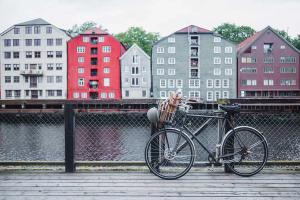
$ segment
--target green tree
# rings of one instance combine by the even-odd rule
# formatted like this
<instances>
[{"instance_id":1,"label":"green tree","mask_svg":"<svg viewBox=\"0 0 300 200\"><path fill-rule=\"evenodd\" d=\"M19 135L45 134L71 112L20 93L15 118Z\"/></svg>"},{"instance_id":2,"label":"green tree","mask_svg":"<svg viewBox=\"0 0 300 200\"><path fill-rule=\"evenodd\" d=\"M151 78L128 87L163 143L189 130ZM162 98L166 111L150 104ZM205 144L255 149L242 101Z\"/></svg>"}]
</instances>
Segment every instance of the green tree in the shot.
<instances>
[{"instance_id":1,"label":"green tree","mask_svg":"<svg viewBox=\"0 0 300 200\"><path fill-rule=\"evenodd\" d=\"M92 28L98 27L105 31L107 31L107 29L103 29L103 27L102 26L97 24L96 22L92 21L87 21L83 23L84 24L78 25L76 24L72 26L72 28L67 30L69 34L70 33L73 36L75 36L86 31L87 30L91 29Z\"/></svg>"},{"instance_id":2,"label":"green tree","mask_svg":"<svg viewBox=\"0 0 300 200\"><path fill-rule=\"evenodd\" d=\"M298 36L292 39L292 43L299 51L300 49L300 34L298 35L296 35Z\"/></svg>"},{"instance_id":3,"label":"green tree","mask_svg":"<svg viewBox=\"0 0 300 200\"><path fill-rule=\"evenodd\" d=\"M129 48L135 43L139 46L149 55L151 55L151 50L154 43L160 38L159 33L147 32L141 27L130 27L126 32L122 32L115 35L116 38L120 41L128 48Z\"/></svg>"},{"instance_id":4,"label":"green tree","mask_svg":"<svg viewBox=\"0 0 300 200\"><path fill-rule=\"evenodd\" d=\"M275 31L289 42L292 43L292 39L288 34L286 31L282 30L280 30L276 29Z\"/></svg>"},{"instance_id":5,"label":"green tree","mask_svg":"<svg viewBox=\"0 0 300 200\"><path fill-rule=\"evenodd\" d=\"M234 24L228 23L224 23L213 29L213 31L223 36L224 38L236 43L240 43L241 42L247 38L253 35L256 31L252 28L248 26L238 26Z\"/></svg>"}]
</instances>

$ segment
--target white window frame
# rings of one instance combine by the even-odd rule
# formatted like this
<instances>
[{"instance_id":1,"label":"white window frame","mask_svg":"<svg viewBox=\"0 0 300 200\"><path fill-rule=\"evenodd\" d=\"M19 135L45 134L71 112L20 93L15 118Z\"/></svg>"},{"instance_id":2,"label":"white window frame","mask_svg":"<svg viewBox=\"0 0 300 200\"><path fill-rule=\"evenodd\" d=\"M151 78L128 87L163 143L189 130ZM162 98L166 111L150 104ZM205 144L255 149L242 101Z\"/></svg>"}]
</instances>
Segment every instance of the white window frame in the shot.
<instances>
[{"instance_id":1,"label":"white window frame","mask_svg":"<svg viewBox=\"0 0 300 200\"><path fill-rule=\"evenodd\" d=\"M221 79L214 79L214 88L221 88L222 83ZM217 82L219 82L219 85L217 85Z\"/></svg>"},{"instance_id":2,"label":"white window frame","mask_svg":"<svg viewBox=\"0 0 300 200\"><path fill-rule=\"evenodd\" d=\"M79 92L74 92L73 94L73 98L76 99L80 98L79 97Z\"/></svg>"},{"instance_id":3,"label":"white window frame","mask_svg":"<svg viewBox=\"0 0 300 200\"><path fill-rule=\"evenodd\" d=\"M214 68L214 70L213 74L217 76L221 75L221 68Z\"/></svg>"},{"instance_id":4,"label":"white window frame","mask_svg":"<svg viewBox=\"0 0 300 200\"><path fill-rule=\"evenodd\" d=\"M87 92L82 92L81 94L81 98L86 99L87 97Z\"/></svg>"},{"instance_id":5,"label":"white window frame","mask_svg":"<svg viewBox=\"0 0 300 200\"><path fill-rule=\"evenodd\" d=\"M83 41L84 43L88 43L89 41L89 37L87 36L83 36Z\"/></svg>"},{"instance_id":6,"label":"white window frame","mask_svg":"<svg viewBox=\"0 0 300 200\"><path fill-rule=\"evenodd\" d=\"M200 91L189 91L189 98L193 98L198 99L200 98ZM193 94L193 95L192 96L192 94ZM197 94L197 95L196 96L196 94Z\"/></svg>"},{"instance_id":7,"label":"white window frame","mask_svg":"<svg viewBox=\"0 0 300 200\"><path fill-rule=\"evenodd\" d=\"M78 63L84 63L85 61L84 57L78 57Z\"/></svg>"},{"instance_id":8,"label":"white window frame","mask_svg":"<svg viewBox=\"0 0 300 200\"><path fill-rule=\"evenodd\" d=\"M167 86L167 80L165 79L160 79L160 88L166 88ZM165 84L162 84L163 83Z\"/></svg>"},{"instance_id":9,"label":"white window frame","mask_svg":"<svg viewBox=\"0 0 300 200\"><path fill-rule=\"evenodd\" d=\"M223 92L222 96L224 99L228 99L229 97L229 91L223 91L222 94ZM225 95L226 94L228 95Z\"/></svg>"},{"instance_id":10,"label":"white window frame","mask_svg":"<svg viewBox=\"0 0 300 200\"><path fill-rule=\"evenodd\" d=\"M85 53L85 46L77 46L77 53Z\"/></svg>"},{"instance_id":11,"label":"white window frame","mask_svg":"<svg viewBox=\"0 0 300 200\"><path fill-rule=\"evenodd\" d=\"M230 83L229 80L230 79L223 79L222 82L222 88L229 88ZM224 84L227 82L227 85Z\"/></svg>"},{"instance_id":12,"label":"white window frame","mask_svg":"<svg viewBox=\"0 0 300 200\"><path fill-rule=\"evenodd\" d=\"M78 70L78 74L83 74L85 71L86 70L82 67L79 67Z\"/></svg>"},{"instance_id":13,"label":"white window frame","mask_svg":"<svg viewBox=\"0 0 300 200\"><path fill-rule=\"evenodd\" d=\"M114 92L110 92L109 91L108 96L110 99L114 99L115 97L115 93Z\"/></svg>"},{"instance_id":14,"label":"white window frame","mask_svg":"<svg viewBox=\"0 0 300 200\"><path fill-rule=\"evenodd\" d=\"M84 82L85 82L84 78L78 78L78 86L82 87L83 85L84 87Z\"/></svg>"},{"instance_id":15,"label":"white window frame","mask_svg":"<svg viewBox=\"0 0 300 200\"><path fill-rule=\"evenodd\" d=\"M213 101L214 99L214 95L213 91L207 91L207 101ZM211 98L208 97L211 96ZM212 95L209 95L210 94Z\"/></svg>"},{"instance_id":16,"label":"white window frame","mask_svg":"<svg viewBox=\"0 0 300 200\"><path fill-rule=\"evenodd\" d=\"M168 46L168 53L172 54L176 53L176 48L174 46L170 46L169 48Z\"/></svg>"},{"instance_id":17,"label":"white window frame","mask_svg":"<svg viewBox=\"0 0 300 200\"><path fill-rule=\"evenodd\" d=\"M217 97L218 96L220 100L222 98L221 93L221 91L214 91L214 100L217 101L218 100ZM217 96L217 94L218 94L218 95Z\"/></svg>"},{"instance_id":18,"label":"white window frame","mask_svg":"<svg viewBox=\"0 0 300 200\"><path fill-rule=\"evenodd\" d=\"M215 36L214 38L214 42L217 43L217 42L221 42L221 37L219 37Z\"/></svg>"},{"instance_id":19,"label":"white window frame","mask_svg":"<svg viewBox=\"0 0 300 200\"><path fill-rule=\"evenodd\" d=\"M207 81L206 86L208 88L213 88L214 84L213 79L207 79L206 83Z\"/></svg>"},{"instance_id":20,"label":"white window frame","mask_svg":"<svg viewBox=\"0 0 300 200\"><path fill-rule=\"evenodd\" d=\"M98 38L98 42L101 43L105 41L104 36L99 36Z\"/></svg>"},{"instance_id":21,"label":"white window frame","mask_svg":"<svg viewBox=\"0 0 300 200\"><path fill-rule=\"evenodd\" d=\"M176 75L176 69L175 69L171 68L173 69L168 69L168 75Z\"/></svg>"},{"instance_id":22,"label":"white window frame","mask_svg":"<svg viewBox=\"0 0 300 200\"><path fill-rule=\"evenodd\" d=\"M111 46L102 46L102 52L105 53L110 53L111 51Z\"/></svg>"},{"instance_id":23,"label":"white window frame","mask_svg":"<svg viewBox=\"0 0 300 200\"><path fill-rule=\"evenodd\" d=\"M110 61L110 57L103 57L103 62L105 63L109 63Z\"/></svg>"},{"instance_id":24,"label":"white window frame","mask_svg":"<svg viewBox=\"0 0 300 200\"><path fill-rule=\"evenodd\" d=\"M176 88L183 88L183 80L181 79L176 79Z\"/></svg>"},{"instance_id":25,"label":"white window frame","mask_svg":"<svg viewBox=\"0 0 300 200\"><path fill-rule=\"evenodd\" d=\"M107 97L107 93L105 92L101 92L101 97L102 99L106 99Z\"/></svg>"},{"instance_id":26,"label":"white window frame","mask_svg":"<svg viewBox=\"0 0 300 200\"><path fill-rule=\"evenodd\" d=\"M189 88L200 88L200 79L189 79Z\"/></svg>"},{"instance_id":27,"label":"white window frame","mask_svg":"<svg viewBox=\"0 0 300 200\"><path fill-rule=\"evenodd\" d=\"M214 46L214 53L219 53L217 54L221 53L221 47L219 46Z\"/></svg>"},{"instance_id":28,"label":"white window frame","mask_svg":"<svg viewBox=\"0 0 300 200\"><path fill-rule=\"evenodd\" d=\"M232 47L231 46L227 46L226 48L225 46L225 53L232 53L233 51Z\"/></svg>"},{"instance_id":29,"label":"white window frame","mask_svg":"<svg viewBox=\"0 0 300 200\"><path fill-rule=\"evenodd\" d=\"M160 57L158 57L157 60L157 64L159 65L163 65L164 63L164 58Z\"/></svg>"},{"instance_id":30,"label":"white window frame","mask_svg":"<svg viewBox=\"0 0 300 200\"><path fill-rule=\"evenodd\" d=\"M225 62L223 63L228 64L232 64L233 60L231 57L225 57Z\"/></svg>"},{"instance_id":31,"label":"white window frame","mask_svg":"<svg viewBox=\"0 0 300 200\"><path fill-rule=\"evenodd\" d=\"M173 58L168 58L168 64L173 65L177 64L176 63L176 58L175 58L171 57Z\"/></svg>"},{"instance_id":32,"label":"white window frame","mask_svg":"<svg viewBox=\"0 0 300 200\"><path fill-rule=\"evenodd\" d=\"M226 68L225 71L225 75L227 76L232 75L232 72L233 70L229 68Z\"/></svg>"},{"instance_id":33,"label":"white window frame","mask_svg":"<svg viewBox=\"0 0 300 200\"><path fill-rule=\"evenodd\" d=\"M164 47L157 47L157 53L162 54L160 53L164 53Z\"/></svg>"},{"instance_id":34,"label":"white window frame","mask_svg":"<svg viewBox=\"0 0 300 200\"><path fill-rule=\"evenodd\" d=\"M216 64L221 64L221 58L219 57L214 57L213 63Z\"/></svg>"},{"instance_id":35,"label":"white window frame","mask_svg":"<svg viewBox=\"0 0 300 200\"><path fill-rule=\"evenodd\" d=\"M175 43L176 41L175 36L169 36L168 39L168 43Z\"/></svg>"},{"instance_id":36,"label":"white window frame","mask_svg":"<svg viewBox=\"0 0 300 200\"><path fill-rule=\"evenodd\" d=\"M160 91L160 98L163 99L167 98L166 91Z\"/></svg>"},{"instance_id":37,"label":"white window frame","mask_svg":"<svg viewBox=\"0 0 300 200\"><path fill-rule=\"evenodd\" d=\"M157 75L164 75L164 69L160 68L158 68L157 71Z\"/></svg>"},{"instance_id":38,"label":"white window frame","mask_svg":"<svg viewBox=\"0 0 300 200\"><path fill-rule=\"evenodd\" d=\"M103 86L105 87L109 87L110 85L110 78L104 78L103 81Z\"/></svg>"},{"instance_id":39,"label":"white window frame","mask_svg":"<svg viewBox=\"0 0 300 200\"><path fill-rule=\"evenodd\" d=\"M110 72L110 68L108 67L104 67L103 72L105 74L109 74Z\"/></svg>"},{"instance_id":40,"label":"white window frame","mask_svg":"<svg viewBox=\"0 0 300 200\"><path fill-rule=\"evenodd\" d=\"M175 88L175 79L168 79L168 88Z\"/></svg>"}]
</instances>

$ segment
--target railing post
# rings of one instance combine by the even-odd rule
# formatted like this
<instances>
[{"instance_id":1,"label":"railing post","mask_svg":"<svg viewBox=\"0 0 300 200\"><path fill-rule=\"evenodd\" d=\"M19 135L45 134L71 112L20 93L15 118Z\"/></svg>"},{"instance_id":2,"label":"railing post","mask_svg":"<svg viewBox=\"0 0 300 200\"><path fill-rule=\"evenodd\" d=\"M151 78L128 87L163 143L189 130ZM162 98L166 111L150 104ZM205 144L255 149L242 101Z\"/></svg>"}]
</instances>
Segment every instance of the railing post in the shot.
<instances>
[{"instance_id":1,"label":"railing post","mask_svg":"<svg viewBox=\"0 0 300 200\"><path fill-rule=\"evenodd\" d=\"M75 169L74 154L74 148L75 150L74 141L74 135L75 117L73 107L73 105L68 103L66 103L64 107L64 111L65 127L65 172L75 172L76 168Z\"/></svg>"},{"instance_id":2,"label":"railing post","mask_svg":"<svg viewBox=\"0 0 300 200\"><path fill-rule=\"evenodd\" d=\"M231 124L230 126L229 121L232 125L233 123L233 116L229 116L228 121L226 119L225 123L226 121L225 126L225 134L232 129ZM224 166L224 172L227 173L232 173L231 169L227 166L229 165L225 163ZM230 139L231 141L232 146L234 146L234 138ZM232 152L227 152L230 153L234 153Z\"/></svg>"}]
</instances>

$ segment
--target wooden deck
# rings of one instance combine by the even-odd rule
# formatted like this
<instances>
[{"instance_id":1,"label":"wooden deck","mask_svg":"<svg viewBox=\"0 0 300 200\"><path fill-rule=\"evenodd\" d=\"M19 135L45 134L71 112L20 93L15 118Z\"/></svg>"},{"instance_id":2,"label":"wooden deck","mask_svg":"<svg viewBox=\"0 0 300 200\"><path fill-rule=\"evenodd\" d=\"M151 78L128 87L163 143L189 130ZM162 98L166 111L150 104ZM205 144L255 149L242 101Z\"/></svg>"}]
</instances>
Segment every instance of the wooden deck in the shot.
<instances>
[{"instance_id":1,"label":"wooden deck","mask_svg":"<svg viewBox=\"0 0 300 200\"><path fill-rule=\"evenodd\" d=\"M131 200L138 199L186 199L209 200L231 199L235 200L240 199L262 200L277 199L300 199L300 173L291 172L287 173L271 172L265 172L250 178L245 178L234 175L217 172L191 172L179 180L168 181L160 179L147 172L120 172L76 173L72 174L52 172L0 172L0 200L18 200L22 199L35 200L58 200L62 199L66 200L107 199L127 199Z\"/></svg>"}]
</instances>

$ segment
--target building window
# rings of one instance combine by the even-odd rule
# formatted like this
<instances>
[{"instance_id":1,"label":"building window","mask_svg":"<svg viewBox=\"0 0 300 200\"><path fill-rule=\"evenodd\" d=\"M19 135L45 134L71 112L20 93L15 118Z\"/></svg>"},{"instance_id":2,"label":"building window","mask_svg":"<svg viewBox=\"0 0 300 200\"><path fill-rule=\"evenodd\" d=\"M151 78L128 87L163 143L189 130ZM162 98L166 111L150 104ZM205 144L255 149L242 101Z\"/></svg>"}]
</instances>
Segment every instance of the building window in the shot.
<instances>
[{"instance_id":1,"label":"building window","mask_svg":"<svg viewBox=\"0 0 300 200\"><path fill-rule=\"evenodd\" d=\"M164 58L157 58L157 64L159 65L160 64L164 64Z\"/></svg>"},{"instance_id":2,"label":"building window","mask_svg":"<svg viewBox=\"0 0 300 200\"><path fill-rule=\"evenodd\" d=\"M14 27L14 34L20 34L20 28L16 27Z\"/></svg>"},{"instance_id":3,"label":"building window","mask_svg":"<svg viewBox=\"0 0 300 200\"><path fill-rule=\"evenodd\" d=\"M245 67L247 68L242 68L241 67L240 72L245 73L256 73L257 71L257 69L253 67Z\"/></svg>"},{"instance_id":4,"label":"building window","mask_svg":"<svg viewBox=\"0 0 300 200\"><path fill-rule=\"evenodd\" d=\"M174 88L175 86L175 80L173 79L168 79L168 88Z\"/></svg>"},{"instance_id":5,"label":"building window","mask_svg":"<svg viewBox=\"0 0 300 200\"><path fill-rule=\"evenodd\" d=\"M219 91L215 91L215 101L216 101L221 98L221 92Z\"/></svg>"},{"instance_id":6,"label":"building window","mask_svg":"<svg viewBox=\"0 0 300 200\"><path fill-rule=\"evenodd\" d=\"M62 83L62 76L56 76L56 83Z\"/></svg>"},{"instance_id":7,"label":"building window","mask_svg":"<svg viewBox=\"0 0 300 200\"><path fill-rule=\"evenodd\" d=\"M264 86L273 86L274 85L273 80L264 80Z\"/></svg>"},{"instance_id":8,"label":"building window","mask_svg":"<svg viewBox=\"0 0 300 200\"><path fill-rule=\"evenodd\" d=\"M85 73L84 72L84 68L80 67L78 69L78 73L81 74Z\"/></svg>"},{"instance_id":9,"label":"building window","mask_svg":"<svg viewBox=\"0 0 300 200\"><path fill-rule=\"evenodd\" d=\"M160 79L160 88L166 88L166 80L164 79Z\"/></svg>"},{"instance_id":10,"label":"building window","mask_svg":"<svg viewBox=\"0 0 300 200\"><path fill-rule=\"evenodd\" d=\"M168 58L168 64L175 64L176 63L176 59L174 58Z\"/></svg>"},{"instance_id":11,"label":"building window","mask_svg":"<svg viewBox=\"0 0 300 200\"><path fill-rule=\"evenodd\" d=\"M232 64L232 58L227 58L229 57L225 58L225 64Z\"/></svg>"},{"instance_id":12,"label":"building window","mask_svg":"<svg viewBox=\"0 0 300 200\"><path fill-rule=\"evenodd\" d=\"M78 57L78 63L84 63L84 57Z\"/></svg>"},{"instance_id":13,"label":"building window","mask_svg":"<svg viewBox=\"0 0 300 200\"><path fill-rule=\"evenodd\" d=\"M241 85L246 86L256 86L257 85L257 81L255 80L241 80Z\"/></svg>"},{"instance_id":14,"label":"building window","mask_svg":"<svg viewBox=\"0 0 300 200\"><path fill-rule=\"evenodd\" d=\"M41 39L34 39L34 46L41 46Z\"/></svg>"},{"instance_id":15,"label":"building window","mask_svg":"<svg viewBox=\"0 0 300 200\"><path fill-rule=\"evenodd\" d=\"M222 87L225 88L229 88L229 79L223 79L222 82Z\"/></svg>"},{"instance_id":16,"label":"building window","mask_svg":"<svg viewBox=\"0 0 300 200\"><path fill-rule=\"evenodd\" d=\"M125 97L129 97L129 90L125 90Z\"/></svg>"},{"instance_id":17,"label":"building window","mask_svg":"<svg viewBox=\"0 0 300 200\"><path fill-rule=\"evenodd\" d=\"M56 51L56 58L62 58L62 51Z\"/></svg>"},{"instance_id":18,"label":"building window","mask_svg":"<svg viewBox=\"0 0 300 200\"><path fill-rule=\"evenodd\" d=\"M56 90L56 96L57 96L61 97L62 95L62 90Z\"/></svg>"},{"instance_id":19,"label":"building window","mask_svg":"<svg viewBox=\"0 0 300 200\"><path fill-rule=\"evenodd\" d=\"M103 57L103 62L107 63L110 62L110 57Z\"/></svg>"},{"instance_id":20,"label":"building window","mask_svg":"<svg viewBox=\"0 0 300 200\"><path fill-rule=\"evenodd\" d=\"M13 58L19 58L19 52L13 52Z\"/></svg>"},{"instance_id":21,"label":"building window","mask_svg":"<svg viewBox=\"0 0 300 200\"><path fill-rule=\"evenodd\" d=\"M164 98L162 99L167 98L166 93L166 91L160 91L160 98Z\"/></svg>"},{"instance_id":22,"label":"building window","mask_svg":"<svg viewBox=\"0 0 300 200\"><path fill-rule=\"evenodd\" d=\"M280 63L296 63L296 57L280 57Z\"/></svg>"},{"instance_id":23,"label":"building window","mask_svg":"<svg viewBox=\"0 0 300 200\"><path fill-rule=\"evenodd\" d=\"M190 69L190 77L193 78L198 78L198 69Z\"/></svg>"},{"instance_id":24,"label":"building window","mask_svg":"<svg viewBox=\"0 0 300 200\"><path fill-rule=\"evenodd\" d=\"M40 51L36 51L35 53L34 51L35 58L41 58L41 52Z\"/></svg>"},{"instance_id":25,"label":"building window","mask_svg":"<svg viewBox=\"0 0 300 200\"><path fill-rule=\"evenodd\" d=\"M11 52L4 52L4 58L6 59L10 59L11 57Z\"/></svg>"},{"instance_id":26,"label":"building window","mask_svg":"<svg viewBox=\"0 0 300 200\"><path fill-rule=\"evenodd\" d=\"M74 92L73 94L73 98L75 98L75 99L79 98L79 93L78 92Z\"/></svg>"},{"instance_id":27,"label":"building window","mask_svg":"<svg viewBox=\"0 0 300 200\"><path fill-rule=\"evenodd\" d=\"M132 68L131 73L133 75L138 75L139 73L139 67L132 67L131 70Z\"/></svg>"},{"instance_id":28,"label":"building window","mask_svg":"<svg viewBox=\"0 0 300 200\"><path fill-rule=\"evenodd\" d=\"M219 79L215 79L214 82L214 87L217 88L221 88L221 80Z\"/></svg>"},{"instance_id":29,"label":"building window","mask_svg":"<svg viewBox=\"0 0 300 200\"><path fill-rule=\"evenodd\" d=\"M16 98L20 98L21 94L21 90L14 90L14 97Z\"/></svg>"},{"instance_id":30,"label":"building window","mask_svg":"<svg viewBox=\"0 0 300 200\"><path fill-rule=\"evenodd\" d=\"M52 63L48 63L47 66L47 70L53 70L53 64Z\"/></svg>"},{"instance_id":31,"label":"building window","mask_svg":"<svg viewBox=\"0 0 300 200\"><path fill-rule=\"evenodd\" d=\"M207 91L207 101L213 101L213 92L211 91Z\"/></svg>"},{"instance_id":32,"label":"building window","mask_svg":"<svg viewBox=\"0 0 300 200\"><path fill-rule=\"evenodd\" d=\"M12 96L12 90L5 90L5 94L6 98L11 98Z\"/></svg>"},{"instance_id":33,"label":"building window","mask_svg":"<svg viewBox=\"0 0 300 200\"><path fill-rule=\"evenodd\" d=\"M271 53L272 51L272 49L273 43L264 43L263 49L264 47L264 53Z\"/></svg>"},{"instance_id":34,"label":"building window","mask_svg":"<svg viewBox=\"0 0 300 200\"><path fill-rule=\"evenodd\" d=\"M104 69L104 73L107 74L111 73L110 72L110 68L106 67Z\"/></svg>"},{"instance_id":35,"label":"building window","mask_svg":"<svg viewBox=\"0 0 300 200\"><path fill-rule=\"evenodd\" d=\"M229 68L225 69L225 75L232 75L232 69L227 69Z\"/></svg>"},{"instance_id":36,"label":"building window","mask_svg":"<svg viewBox=\"0 0 300 200\"><path fill-rule=\"evenodd\" d=\"M211 79L207 79L207 88L213 88L213 80Z\"/></svg>"},{"instance_id":37,"label":"building window","mask_svg":"<svg viewBox=\"0 0 300 200\"><path fill-rule=\"evenodd\" d=\"M176 50L175 47L168 47L168 53L173 53L171 54L175 53Z\"/></svg>"},{"instance_id":38,"label":"building window","mask_svg":"<svg viewBox=\"0 0 300 200\"><path fill-rule=\"evenodd\" d=\"M77 49L77 53L85 53L85 47L83 46L78 46Z\"/></svg>"},{"instance_id":39,"label":"building window","mask_svg":"<svg viewBox=\"0 0 300 200\"><path fill-rule=\"evenodd\" d=\"M174 36L170 36L169 38L168 36L168 43L175 43L175 37Z\"/></svg>"},{"instance_id":40,"label":"building window","mask_svg":"<svg viewBox=\"0 0 300 200\"><path fill-rule=\"evenodd\" d=\"M255 46L251 46L251 49L257 49L257 47Z\"/></svg>"},{"instance_id":41,"label":"building window","mask_svg":"<svg viewBox=\"0 0 300 200\"><path fill-rule=\"evenodd\" d=\"M26 26L25 29L25 33L28 34L32 34L32 27L30 26Z\"/></svg>"},{"instance_id":42,"label":"building window","mask_svg":"<svg viewBox=\"0 0 300 200\"><path fill-rule=\"evenodd\" d=\"M20 69L20 65L18 64L13 64L13 67L14 71L18 71Z\"/></svg>"},{"instance_id":43,"label":"building window","mask_svg":"<svg viewBox=\"0 0 300 200\"><path fill-rule=\"evenodd\" d=\"M78 81L78 86L84 86L84 78L79 78Z\"/></svg>"},{"instance_id":44,"label":"building window","mask_svg":"<svg viewBox=\"0 0 300 200\"><path fill-rule=\"evenodd\" d=\"M221 42L221 38L219 37L214 37L214 42Z\"/></svg>"},{"instance_id":45,"label":"building window","mask_svg":"<svg viewBox=\"0 0 300 200\"><path fill-rule=\"evenodd\" d=\"M53 58L54 54L54 52L52 51L47 51L47 58Z\"/></svg>"},{"instance_id":46,"label":"building window","mask_svg":"<svg viewBox=\"0 0 300 200\"><path fill-rule=\"evenodd\" d=\"M164 69L160 68L158 69L157 70L157 75L164 75Z\"/></svg>"},{"instance_id":47,"label":"building window","mask_svg":"<svg viewBox=\"0 0 300 200\"><path fill-rule=\"evenodd\" d=\"M103 99L107 98L107 93L103 92L101 92L101 98Z\"/></svg>"},{"instance_id":48,"label":"building window","mask_svg":"<svg viewBox=\"0 0 300 200\"><path fill-rule=\"evenodd\" d=\"M41 29L40 26L34 26L34 34L40 34L41 33Z\"/></svg>"},{"instance_id":49,"label":"building window","mask_svg":"<svg viewBox=\"0 0 300 200\"><path fill-rule=\"evenodd\" d=\"M225 99L229 98L229 91L223 91L223 98Z\"/></svg>"},{"instance_id":50,"label":"building window","mask_svg":"<svg viewBox=\"0 0 300 200\"><path fill-rule=\"evenodd\" d=\"M62 39L58 38L57 40L56 38L56 46L62 46Z\"/></svg>"},{"instance_id":51,"label":"building window","mask_svg":"<svg viewBox=\"0 0 300 200\"><path fill-rule=\"evenodd\" d=\"M11 64L5 64L5 71L11 71Z\"/></svg>"},{"instance_id":52,"label":"building window","mask_svg":"<svg viewBox=\"0 0 300 200\"><path fill-rule=\"evenodd\" d=\"M56 63L56 70L62 70L62 68L63 64L61 63Z\"/></svg>"},{"instance_id":53,"label":"building window","mask_svg":"<svg viewBox=\"0 0 300 200\"><path fill-rule=\"evenodd\" d=\"M104 37L102 36L101 35L98 39L99 42L102 43L104 42Z\"/></svg>"},{"instance_id":54,"label":"building window","mask_svg":"<svg viewBox=\"0 0 300 200\"><path fill-rule=\"evenodd\" d=\"M280 69L280 73L296 73L296 67L281 67Z\"/></svg>"},{"instance_id":55,"label":"building window","mask_svg":"<svg viewBox=\"0 0 300 200\"><path fill-rule=\"evenodd\" d=\"M25 41L25 45L28 46L32 46L32 39L26 39Z\"/></svg>"},{"instance_id":56,"label":"building window","mask_svg":"<svg viewBox=\"0 0 300 200\"><path fill-rule=\"evenodd\" d=\"M53 46L53 39L47 39L47 46Z\"/></svg>"},{"instance_id":57,"label":"building window","mask_svg":"<svg viewBox=\"0 0 300 200\"><path fill-rule=\"evenodd\" d=\"M168 69L168 75L176 75L176 69Z\"/></svg>"},{"instance_id":58,"label":"building window","mask_svg":"<svg viewBox=\"0 0 300 200\"><path fill-rule=\"evenodd\" d=\"M11 39L4 39L4 46L6 47L11 46Z\"/></svg>"},{"instance_id":59,"label":"building window","mask_svg":"<svg viewBox=\"0 0 300 200\"><path fill-rule=\"evenodd\" d=\"M26 51L25 55L26 53L26 58L32 58L32 52L30 51Z\"/></svg>"},{"instance_id":60,"label":"building window","mask_svg":"<svg viewBox=\"0 0 300 200\"><path fill-rule=\"evenodd\" d=\"M193 98L196 99L200 98L200 91L189 91L189 98Z\"/></svg>"},{"instance_id":61,"label":"building window","mask_svg":"<svg viewBox=\"0 0 300 200\"><path fill-rule=\"evenodd\" d=\"M286 80L284 79L280 81L281 86L287 86L292 85L296 85L296 80Z\"/></svg>"},{"instance_id":62,"label":"building window","mask_svg":"<svg viewBox=\"0 0 300 200\"><path fill-rule=\"evenodd\" d=\"M13 39L13 46L19 46L19 39Z\"/></svg>"},{"instance_id":63,"label":"building window","mask_svg":"<svg viewBox=\"0 0 300 200\"><path fill-rule=\"evenodd\" d=\"M19 83L20 81L20 77L18 76L14 76L14 83Z\"/></svg>"},{"instance_id":64,"label":"building window","mask_svg":"<svg viewBox=\"0 0 300 200\"><path fill-rule=\"evenodd\" d=\"M273 67L264 67L264 73L274 73Z\"/></svg>"},{"instance_id":65,"label":"building window","mask_svg":"<svg viewBox=\"0 0 300 200\"><path fill-rule=\"evenodd\" d=\"M157 53L164 53L164 47L157 47Z\"/></svg>"},{"instance_id":66,"label":"building window","mask_svg":"<svg viewBox=\"0 0 300 200\"><path fill-rule=\"evenodd\" d=\"M111 51L111 46L103 46L102 48L102 52L105 53L110 53Z\"/></svg>"},{"instance_id":67,"label":"building window","mask_svg":"<svg viewBox=\"0 0 300 200\"><path fill-rule=\"evenodd\" d=\"M177 79L176 82L176 87L178 88L182 88L183 86L183 80L179 79Z\"/></svg>"},{"instance_id":68,"label":"building window","mask_svg":"<svg viewBox=\"0 0 300 200\"><path fill-rule=\"evenodd\" d=\"M47 83L54 83L54 76L47 76Z\"/></svg>"},{"instance_id":69,"label":"building window","mask_svg":"<svg viewBox=\"0 0 300 200\"><path fill-rule=\"evenodd\" d=\"M274 57L265 57L264 59L264 63L274 63Z\"/></svg>"},{"instance_id":70,"label":"building window","mask_svg":"<svg viewBox=\"0 0 300 200\"><path fill-rule=\"evenodd\" d=\"M241 63L256 63L256 58L254 57L242 57L241 59Z\"/></svg>"},{"instance_id":71,"label":"building window","mask_svg":"<svg viewBox=\"0 0 300 200\"><path fill-rule=\"evenodd\" d=\"M232 53L232 47L225 47L225 53Z\"/></svg>"},{"instance_id":72,"label":"building window","mask_svg":"<svg viewBox=\"0 0 300 200\"><path fill-rule=\"evenodd\" d=\"M281 45L280 48L281 49L285 49L286 48L285 45Z\"/></svg>"},{"instance_id":73,"label":"building window","mask_svg":"<svg viewBox=\"0 0 300 200\"><path fill-rule=\"evenodd\" d=\"M221 64L221 58L219 57L214 57L214 64Z\"/></svg>"},{"instance_id":74,"label":"building window","mask_svg":"<svg viewBox=\"0 0 300 200\"><path fill-rule=\"evenodd\" d=\"M214 53L221 53L221 47L219 46L214 46Z\"/></svg>"},{"instance_id":75,"label":"building window","mask_svg":"<svg viewBox=\"0 0 300 200\"><path fill-rule=\"evenodd\" d=\"M52 32L52 27L46 27L46 32L47 34L51 34Z\"/></svg>"},{"instance_id":76,"label":"building window","mask_svg":"<svg viewBox=\"0 0 300 200\"><path fill-rule=\"evenodd\" d=\"M146 90L142 90L142 97L146 97L147 93L147 91Z\"/></svg>"},{"instance_id":77,"label":"building window","mask_svg":"<svg viewBox=\"0 0 300 200\"><path fill-rule=\"evenodd\" d=\"M137 55L133 55L133 58L132 63L134 64L138 64L139 62L139 56Z\"/></svg>"},{"instance_id":78,"label":"building window","mask_svg":"<svg viewBox=\"0 0 300 200\"><path fill-rule=\"evenodd\" d=\"M221 69L219 68L214 68L214 75L221 75Z\"/></svg>"},{"instance_id":79,"label":"building window","mask_svg":"<svg viewBox=\"0 0 300 200\"><path fill-rule=\"evenodd\" d=\"M131 78L131 85L134 86L138 86L139 84L139 79L137 78Z\"/></svg>"},{"instance_id":80,"label":"building window","mask_svg":"<svg viewBox=\"0 0 300 200\"><path fill-rule=\"evenodd\" d=\"M109 87L110 85L110 78L104 78L104 85L105 87Z\"/></svg>"},{"instance_id":81,"label":"building window","mask_svg":"<svg viewBox=\"0 0 300 200\"><path fill-rule=\"evenodd\" d=\"M83 36L83 41L84 43L88 43L89 41L89 37L85 36Z\"/></svg>"},{"instance_id":82,"label":"building window","mask_svg":"<svg viewBox=\"0 0 300 200\"><path fill-rule=\"evenodd\" d=\"M189 82L189 88L200 88L200 80L198 79L190 79Z\"/></svg>"}]
</instances>

